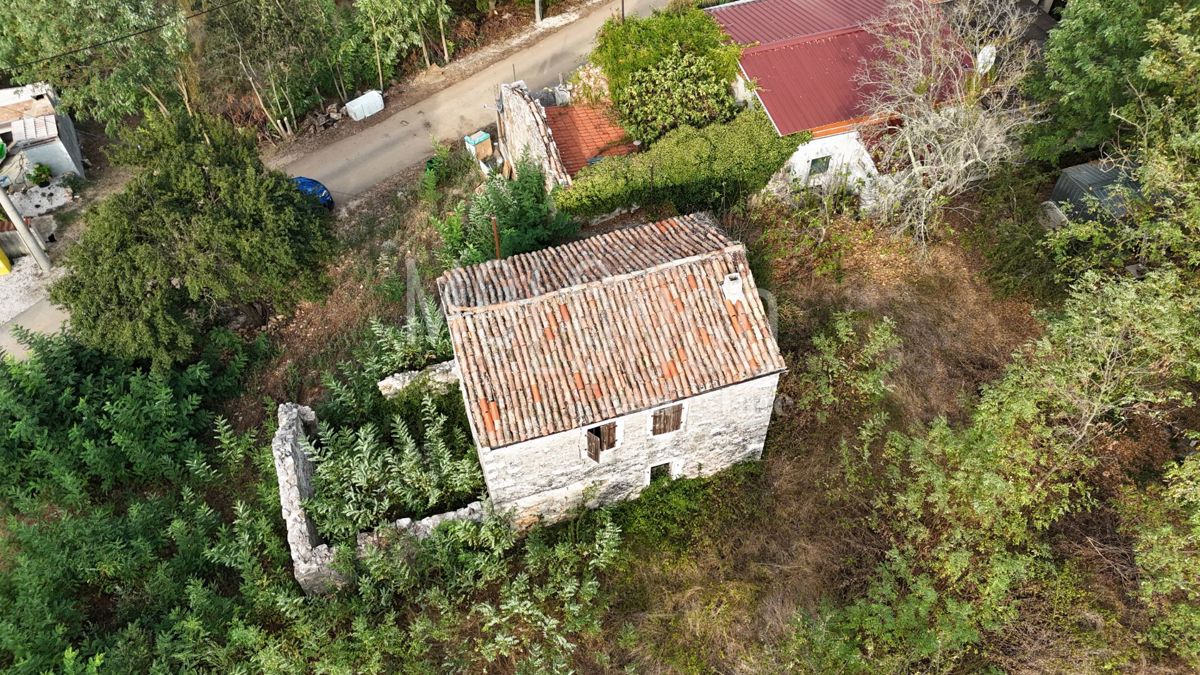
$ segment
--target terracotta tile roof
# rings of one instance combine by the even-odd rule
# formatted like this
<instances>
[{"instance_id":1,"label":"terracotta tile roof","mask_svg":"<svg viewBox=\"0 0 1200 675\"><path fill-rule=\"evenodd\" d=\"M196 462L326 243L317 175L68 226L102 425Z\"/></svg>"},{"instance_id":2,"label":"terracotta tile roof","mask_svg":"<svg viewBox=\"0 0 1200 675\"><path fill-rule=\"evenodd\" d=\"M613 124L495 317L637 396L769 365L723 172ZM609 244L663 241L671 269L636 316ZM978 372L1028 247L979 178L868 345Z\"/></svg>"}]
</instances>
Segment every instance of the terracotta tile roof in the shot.
<instances>
[{"instance_id":1,"label":"terracotta tile roof","mask_svg":"<svg viewBox=\"0 0 1200 675\"><path fill-rule=\"evenodd\" d=\"M500 447L596 423L777 372L785 368L754 283L743 246L723 236L708 214L695 214L605 234L541 251L446 272L438 281L462 378L472 430L481 447Z\"/></svg>"},{"instance_id":2,"label":"terracotta tile roof","mask_svg":"<svg viewBox=\"0 0 1200 675\"><path fill-rule=\"evenodd\" d=\"M550 106L545 109L547 121L559 150L560 157L569 174L573 177L593 158L631 154L636 149L626 131L614 121L610 111L606 108L581 104L574 104L567 106Z\"/></svg>"}]
</instances>

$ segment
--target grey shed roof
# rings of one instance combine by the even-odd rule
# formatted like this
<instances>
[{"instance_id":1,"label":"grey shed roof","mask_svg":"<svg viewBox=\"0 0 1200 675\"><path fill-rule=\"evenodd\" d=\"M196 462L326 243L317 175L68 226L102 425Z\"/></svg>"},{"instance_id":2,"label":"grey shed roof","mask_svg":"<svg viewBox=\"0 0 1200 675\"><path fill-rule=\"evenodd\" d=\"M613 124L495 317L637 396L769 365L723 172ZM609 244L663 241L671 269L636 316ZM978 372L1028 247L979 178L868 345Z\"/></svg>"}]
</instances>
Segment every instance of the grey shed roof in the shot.
<instances>
[{"instance_id":1,"label":"grey shed roof","mask_svg":"<svg viewBox=\"0 0 1200 675\"><path fill-rule=\"evenodd\" d=\"M1129 197L1141 194L1137 186L1129 176L1116 167L1104 167L1097 161L1065 168L1053 188L1050 199L1061 207L1068 217L1092 216L1106 219L1123 217L1128 212L1127 201Z\"/></svg>"}]
</instances>

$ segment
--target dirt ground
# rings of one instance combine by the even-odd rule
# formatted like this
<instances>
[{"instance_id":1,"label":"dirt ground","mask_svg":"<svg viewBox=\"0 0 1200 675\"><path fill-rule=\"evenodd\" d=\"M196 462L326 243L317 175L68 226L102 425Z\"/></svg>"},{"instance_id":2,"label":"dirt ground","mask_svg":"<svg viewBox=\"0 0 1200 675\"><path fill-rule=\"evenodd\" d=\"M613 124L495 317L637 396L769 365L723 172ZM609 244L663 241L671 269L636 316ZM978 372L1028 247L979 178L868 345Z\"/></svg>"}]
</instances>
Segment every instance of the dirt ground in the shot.
<instances>
[{"instance_id":1,"label":"dirt ground","mask_svg":"<svg viewBox=\"0 0 1200 675\"><path fill-rule=\"evenodd\" d=\"M795 376L812 338L833 311L858 310L875 317L891 316L902 341L898 368L891 378L894 426L903 428L939 417L962 418L982 385L999 377L1014 351L1041 332L1029 300L995 295L981 276L982 261L953 240L936 244L922 262L908 244L871 230L865 223L843 220L833 224L841 265L836 271L816 272L797 226L773 221L775 254L767 271L780 311L780 341L792 372L783 375L760 478L729 497L730 505L714 504L710 536L683 555L655 552L614 580L617 602L607 628L637 636L631 648L606 646L615 663L650 673L707 672L744 673L771 672L765 649L788 635L797 609L816 614L823 601L857 594L859 580L846 575L847 568L862 569L882 554L847 529L865 506L830 493L839 469L838 440L855 430L836 421L817 429L789 403L797 395ZM750 241L761 235L732 222L734 234Z\"/></svg>"}]
</instances>

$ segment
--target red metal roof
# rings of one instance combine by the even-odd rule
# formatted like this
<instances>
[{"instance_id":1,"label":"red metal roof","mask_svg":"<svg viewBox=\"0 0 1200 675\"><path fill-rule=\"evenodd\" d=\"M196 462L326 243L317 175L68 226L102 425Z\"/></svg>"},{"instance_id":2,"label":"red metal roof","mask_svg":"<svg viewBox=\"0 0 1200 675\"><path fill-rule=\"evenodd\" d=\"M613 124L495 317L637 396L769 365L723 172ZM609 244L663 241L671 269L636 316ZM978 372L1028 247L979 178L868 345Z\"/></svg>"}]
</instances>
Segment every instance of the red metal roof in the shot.
<instances>
[{"instance_id":1,"label":"red metal roof","mask_svg":"<svg viewBox=\"0 0 1200 675\"><path fill-rule=\"evenodd\" d=\"M888 0L742 0L709 8L706 10L738 44L767 44L859 26L882 13Z\"/></svg>"},{"instance_id":2,"label":"red metal roof","mask_svg":"<svg viewBox=\"0 0 1200 675\"><path fill-rule=\"evenodd\" d=\"M748 49L742 54L741 65L747 78L757 83L756 92L780 134L785 135L812 129L815 136L830 135L848 130L852 121L862 116L862 92L854 80L862 61L868 58L878 39L862 29L849 30Z\"/></svg>"},{"instance_id":3,"label":"red metal roof","mask_svg":"<svg viewBox=\"0 0 1200 675\"><path fill-rule=\"evenodd\" d=\"M583 104L573 104L569 106L551 106L546 108L546 117L563 163L572 178L593 158L631 154L636 149L625 130L616 123L607 109Z\"/></svg>"}]
</instances>

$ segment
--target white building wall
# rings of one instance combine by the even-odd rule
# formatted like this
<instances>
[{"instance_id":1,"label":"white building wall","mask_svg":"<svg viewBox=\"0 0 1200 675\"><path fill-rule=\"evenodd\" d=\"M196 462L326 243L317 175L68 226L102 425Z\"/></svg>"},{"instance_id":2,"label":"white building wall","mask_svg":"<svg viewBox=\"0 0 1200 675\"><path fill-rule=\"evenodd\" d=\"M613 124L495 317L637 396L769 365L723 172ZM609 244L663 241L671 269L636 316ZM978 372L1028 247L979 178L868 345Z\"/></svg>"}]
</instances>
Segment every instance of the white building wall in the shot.
<instances>
[{"instance_id":1,"label":"white building wall","mask_svg":"<svg viewBox=\"0 0 1200 675\"><path fill-rule=\"evenodd\" d=\"M24 156L30 169L37 164L42 164L50 168L54 177L69 173L75 173L82 176L83 172L82 162L77 162L68 148L60 138L19 149L18 152Z\"/></svg>"},{"instance_id":2,"label":"white building wall","mask_svg":"<svg viewBox=\"0 0 1200 675\"><path fill-rule=\"evenodd\" d=\"M850 132L814 139L806 143L801 144L788 161L787 165L794 179L804 184L828 186L832 181L846 179L851 189L856 190L878 174L873 161L858 132ZM810 176L810 168L812 160L827 156L831 158L829 169L821 174Z\"/></svg>"},{"instance_id":3,"label":"white building wall","mask_svg":"<svg viewBox=\"0 0 1200 675\"><path fill-rule=\"evenodd\" d=\"M528 526L540 518L551 522L569 514L571 510L584 503L589 508L636 497L650 482L650 467L669 462L673 477L703 477L740 462L760 458L773 407L778 377L778 373L685 399L680 430L654 437L651 432L652 409L617 418L617 446L604 452L599 465L587 456L586 427L496 449L480 448L479 457L491 499L499 512L513 510L518 526Z\"/></svg>"}]
</instances>

